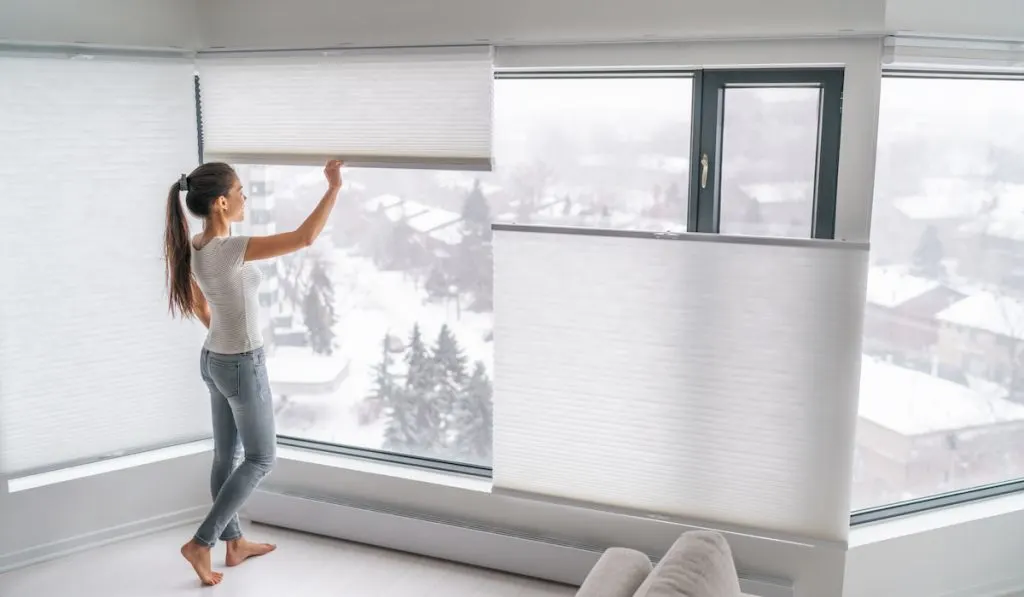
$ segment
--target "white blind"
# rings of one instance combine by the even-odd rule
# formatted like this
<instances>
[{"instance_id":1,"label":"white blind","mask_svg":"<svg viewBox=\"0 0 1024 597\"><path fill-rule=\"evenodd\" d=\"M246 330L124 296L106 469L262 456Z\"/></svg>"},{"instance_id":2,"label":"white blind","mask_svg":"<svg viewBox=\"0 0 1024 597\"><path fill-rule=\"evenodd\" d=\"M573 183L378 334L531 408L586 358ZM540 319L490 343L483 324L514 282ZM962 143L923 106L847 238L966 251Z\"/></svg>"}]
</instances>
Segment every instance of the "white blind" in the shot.
<instances>
[{"instance_id":1,"label":"white blind","mask_svg":"<svg viewBox=\"0 0 1024 597\"><path fill-rule=\"evenodd\" d=\"M320 164L327 158L342 158L354 166L444 167L466 169L490 169L491 160L493 67L490 47L416 49L412 50L359 50L281 55L248 54L221 56L207 55L199 61L205 159L243 163Z\"/></svg>"},{"instance_id":2,"label":"white blind","mask_svg":"<svg viewBox=\"0 0 1024 597\"><path fill-rule=\"evenodd\" d=\"M193 64L169 60L0 56L0 196L3 204L0 231L0 471L7 474L46 468L210 435L208 396L198 376L201 336L198 324L173 322L167 314L161 246L168 189L180 173L192 170L197 160Z\"/></svg>"},{"instance_id":3,"label":"white blind","mask_svg":"<svg viewBox=\"0 0 1024 597\"><path fill-rule=\"evenodd\" d=\"M883 58L883 65L889 69L953 70L989 72L1024 72L1024 42L1014 41L1007 42L987 40L954 39L922 36L891 36L885 39Z\"/></svg>"},{"instance_id":4,"label":"white blind","mask_svg":"<svg viewBox=\"0 0 1024 597\"><path fill-rule=\"evenodd\" d=\"M495 234L495 383L493 480L496 490L543 495L696 520L728 523L825 539L843 539L847 533L867 248L823 241L761 242L716 240L672 240L500 230Z\"/></svg>"}]
</instances>

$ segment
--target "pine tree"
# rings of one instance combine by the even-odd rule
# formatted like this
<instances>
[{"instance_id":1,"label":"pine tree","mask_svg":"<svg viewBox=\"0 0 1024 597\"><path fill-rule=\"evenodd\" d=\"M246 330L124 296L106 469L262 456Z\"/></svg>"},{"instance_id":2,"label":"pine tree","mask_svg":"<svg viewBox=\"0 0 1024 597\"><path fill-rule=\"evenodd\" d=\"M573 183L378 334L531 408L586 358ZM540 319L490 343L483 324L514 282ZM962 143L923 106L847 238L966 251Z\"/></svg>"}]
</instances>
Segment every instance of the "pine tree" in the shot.
<instances>
[{"instance_id":1,"label":"pine tree","mask_svg":"<svg viewBox=\"0 0 1024 597\"><path fill-rule=\"evenodd\" d=\"M464 226L474 229L471 231L482 233L489 237L491 221L491 214L488 202L482 190L479 179L476 179L473 188L467 195L462 208L462 215Z\"/></svg>"},{"instance_id":2,"label":"pine tree","mask_svg":"<svg viewBox=\"0 0 1024 597\"><path fill-rule=\"evenodd\" d=\"M454 455L463 460L483 465L490 465L492 460L493 430L493 406L492 399L493 389L484 364L477 360L471 375L460 393L453 409L453 423Z\"/></svg>"},{"instance_id":3,"label":"pine tree","mask_svg":"<svg viewBox=\"0 0 1024 597\"><path fill-rule=\"evenodd\" d=\"M314 263L310 276L310 282L303 303L303 319L308 331L308 336L311 347L316 354L329 355L333 354L333 344L335 336L332 326L336 323L333 284L322 260L318 260Z\"/></svg>"},{"instance_id":4,"label":"pine tree","mask_svg":"<svg viewBox=\"0 0 1024 597\"><path fill-rule=\"evenodd\" d=\"M423 341L419 326L415 324L404 358L407 370L405 382L401 387L394 390L388 414L388 422L385 432L385 448L392 451L430 456L442 455L445 451L444 428L442 417L435 399L436 377L435 366Z\"/></svg>"},{"instance_id":5,"label":"pine tree","mask_svg":"<svg viewBox=\"0 0 1024 597\"><path fill-rule=\"evenodd\" d=\"M664 196L664 200L667 205L674 207L679 207L683 205L683 200L681 191L677 183L674 182L670 184Z\"/></svg>"},{"instance_id":6,"label":"pine tree","mask_svg":"<svg viewBox=\"0 0 1024 597\"><path fill-rule=\"evenodd\" d=\"M463 236L456 250L454 267L455 281L460 291L472 294L475 300L471 308L480 311L486 311L492 308L492 291L493 279L491 237L491 213L487 202L478 180L465 199L462 212L463 216Z\"/></svg>"},{"instance_id":7,"label":"pine tree","mask_svg":"<svg viewBox=\"0 0 1024 597\"><path fill-rule=\"evenodd\" d=\"M439 264L435 264L431 269L425 282L424 287L431 301L438 301L450 297L450 282L444 270L443 266Z\"/></svg>"},{"instance_id":8,"label":"pine tree","mask_svg":"<svg viewBox=\"0 0 1024 597\"><path fill-rule=\"evenodd\" d=\"M374 368L374 380L372 392L364 400L368 410L371 414L370 419L376 419L380 414L393 406L392 401L395 394L396 386L392 369L392 359L389 347L389 335L385 333L381 346L381 360Z\"/></svg>"},{"instance_id":9,"label":"pine tree","mask_svg":"<svg viewBox=\"0 0 1024 597\"><path fill-rule=\"evenodd\" d=\"M944 248L935 226L929 225L925 230L913 255L912 272L916 275L933 280L939 280L945 277L945 267L943 263L944 255Z\"/></svg>"},{"instance_id":10,"label":"pine tree","mask_svg":"<svg viewBox=\"0 0 1024 597\"><path fill-rule=\"evenodd\" d=\"M439 333L436 343L432 349L432 357L437 377L434 401L444 424L444 434L446 442L450 443L451 435L449 431L451 427L453 408L459 397L466 379L466 370L467 360L456 339L447 325L443 325Z\"/></svg>"}]
</instances>

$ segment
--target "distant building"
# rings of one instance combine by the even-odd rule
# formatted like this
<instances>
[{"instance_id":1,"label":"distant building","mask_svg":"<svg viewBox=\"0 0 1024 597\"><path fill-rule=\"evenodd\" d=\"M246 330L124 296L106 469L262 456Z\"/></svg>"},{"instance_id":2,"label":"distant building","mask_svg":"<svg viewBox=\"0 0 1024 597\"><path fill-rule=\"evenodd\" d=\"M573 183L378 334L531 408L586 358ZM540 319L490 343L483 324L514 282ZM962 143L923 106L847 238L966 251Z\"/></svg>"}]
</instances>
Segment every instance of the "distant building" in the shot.
<instances>
[{"instance_id":1,"label":"distant building","mask_svg":"<svg viewBox=\"0 0 1024 597\"><path fill-rule=\"evenodd\" d=\"M247 182L245 192L247 196L246 219L239 227L239 232L246 235L261 236L276 234L277 228L274 217L275 199L274 182L269 179L267 166L252 165L244 168L243 177ZM257 265L265 277L260 288L259 299L261 307L260 312L260 326L266 342L273 345L272 320L280 315L279 311L282 305L281 274L281 266L278 259L260 261Z\"/></svg>"},{"instance_id":2,"label":"distant building","mask_svg":"<svg viewBox=\"0 0 1024 597\"><path fill-rule=\"evenodd\" d=\"M1024 458L1016 448L1024 442L1024 406L1004 399L1005 391L992 384L977 383L972 387L866 357L862 361L858 425L856 437L853 508L857 508L929 495L1024 476Z\"/></svg>"},{"instance_id":3,"label":"distant building","mask_svg":"<svg viewBox=\"0 0 1024 597\"><path fill-rule=\"evenodd\" d=\"M394 195L380 195L364 202L364 208L368 216L381 216L393 224L403 223L411 229L417 243L430 253L443 256L450 253L451 248L459 244L463 236L460 225L462 221L461 214L448 210L430 206L414 201L403 199Z\"/></svg>"},{"instance_id":4,"label":"distant building","mask_svg":"<svg viewBox=\"0 0 1024 597\"><path fill-rule=\"evenodd\" d=\"M992 196L975 178L943 177L932 177L922 181L920 193L895 196L891 201L875 201L877 213L873 217L873 235L886 240L877 244L890 253L881 257L901 260L912 254L927 229L933 229L948 257L964 265L975 256L973 238L963 233L963 225L975 221L992 201ZM958 271L962 275L973 275L968 271Z\"/></svg>"},{"instance_id":5,"label":"distant building","mask_svg":"<svg viewBox=\"0 0 1024 597\"><path fill-rule=\"evenodd\" d=\"M963 250L963 262L962 273L991 284L998 285L1010 293L1024 298L1024 184L1002 184L994 187L988 204L969 221L959 226L957 231Z\"/></svg>"},{"instance_id":6,"label":"distant building","mask_svg":"<svg viewBox=\"0 0 1024 597\"><path fill-rule=\"evenodd\" d=\"M927 371L933 367L940 326L936 315L965 296L936 280L929 280L909 274L904 266L872 266L869 271L867 289L864 329L864 350L869 354L884 357L909 366Z\"/></svg>"},{"instance_id":7,"label":"distant building","mask_svg":"<svg viewBox=\"0 0 1024 597\"><path fill-rule=\"evenodd\" d=\"M937 315L940 325L937 353L940 363L946 367L1002 384L1010 388L1012 400L1024 401L1024 302L1013 297L993 294L989 292L980 292L955 303Z\"/></svg>"}]
</instances>

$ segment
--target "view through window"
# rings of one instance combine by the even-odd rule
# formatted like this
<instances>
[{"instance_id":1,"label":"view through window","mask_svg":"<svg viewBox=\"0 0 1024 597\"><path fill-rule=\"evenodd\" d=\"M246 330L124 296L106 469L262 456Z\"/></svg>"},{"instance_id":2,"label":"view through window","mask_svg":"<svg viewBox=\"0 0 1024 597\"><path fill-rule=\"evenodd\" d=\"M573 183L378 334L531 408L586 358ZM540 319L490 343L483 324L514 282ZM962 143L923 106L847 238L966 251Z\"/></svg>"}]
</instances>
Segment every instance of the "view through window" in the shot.
<instances>
[{"instance_id":1,"label":"view through window","mask_svg":"<svg viewBox=\"0 0 1024 597\"><path fill-rule=\"evenodd\" d=\"M819 146L818 141L821 90L816 87L741 87L724 89L723 107L720 207L719 230L721 234L807 238L811 238Z\"/></svg>"},{"instance_id":2,"label":"view through window","mask_svg":"<svg viewBox=\"0 0 1024 597\"><path fill-rule=\"evenodd\" d=\"M996 80L885 78L882 85L879 140L865 324L857 447L855 456L853 506L860 509L1024 477L1024 82Z\"/></svg>"},{"instance_id":3,"label":"view through window","mask_svg":"<svg viewBox=\"0 0 1024 597\"><path fill-rule=\"evenodd\" d=\"M491 458L493 350L491 221L663 231L685 231L689 158L692 79L685 77L633 78L508 79L495 82L495 170L489 173L346 169L344 189L327 228L310 250L263 264L262 317L279 434L296 438L490 466ZM247 221L238 227L238 234L269 234L297 227L325 189L321 168L238 166L249 196Z\"/></svg>"}]
</instances>

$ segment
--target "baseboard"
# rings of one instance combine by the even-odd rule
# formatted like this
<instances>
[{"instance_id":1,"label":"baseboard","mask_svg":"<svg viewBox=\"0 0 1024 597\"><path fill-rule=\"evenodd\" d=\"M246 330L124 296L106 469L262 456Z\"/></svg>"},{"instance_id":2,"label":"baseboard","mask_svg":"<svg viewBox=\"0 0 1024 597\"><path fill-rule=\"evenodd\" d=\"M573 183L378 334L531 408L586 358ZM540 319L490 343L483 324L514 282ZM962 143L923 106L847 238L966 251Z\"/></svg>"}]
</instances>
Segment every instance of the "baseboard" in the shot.
<instances>
[{"instance_id":1,"label":"baseboard","mask_svg":"<svg viewBox=\"0 0 1024 597\"><path fill-rule=\"evenodd\" d=\"M265 491L256 491L245 507L245 516L255 522L467 564L570 585L579 586L600 557L602 551L599 547L571 544L544 537L534 537L499 529L488 528L415 514L384 510L372 505L324 500ZM793 585L784 581L741 574L741 587L745 594L760 597L794 597Z\"/></svg>"},{"instance_id":2,"label":"baseboard","mask_svg":"<svg viewBox=\"0 0 1024 597\"><path fill-rule=\"evenodd\" d=\"M99 530L5 554L0 554L0 573L68 555L85 550L183 525L201 521L210 506L197 506L195 507Z\"/></svg>"}]
</instances>

